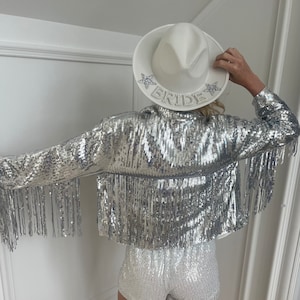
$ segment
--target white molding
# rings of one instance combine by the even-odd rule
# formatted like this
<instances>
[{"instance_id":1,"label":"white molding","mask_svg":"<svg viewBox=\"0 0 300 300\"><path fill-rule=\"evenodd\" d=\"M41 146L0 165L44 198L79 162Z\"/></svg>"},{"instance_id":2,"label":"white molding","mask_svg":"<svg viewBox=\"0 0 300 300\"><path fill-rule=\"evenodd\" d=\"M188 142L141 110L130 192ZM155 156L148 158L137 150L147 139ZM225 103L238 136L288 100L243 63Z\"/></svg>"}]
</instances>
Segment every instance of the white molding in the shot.
<instances>
[{"instance_id":1,"label":"white molding","mask_svg":"<svg viewBox=\"0 0 300 300\"><path fill-rule=\"evenodd\" d=\"M287 177L287 183L283 199L283 203L279 223L279 229L277 234L276 243L271 273L269 282L268 295L266 300L292 300L291 295L294 295L296 287L295 282L300 271L300 265L299 261L300 257L299 232L300 224L300 211L299 198L298 194L299 190L300 174L299 165L300 167L300 144L298 144L298 153L289 164L289 169ZM300 117L300 112L298 112L298 118Z\"/></svg>"},{"instance_id":2,"label":"white molding","mask_svg":"<svg viewBox=\"0 0 300 300\"><path fill-rule=\"evenodd\" d=\"M238 300L252 300L251 295L252 288L252 284L254 273L254 268L256 259L257 251L258 239L260 230L261 222L261 214L257 214L256 216L252 216L249 221L247 232L243 262L241 278L239 290L239 295Z\"/></svg>"},{"instance_id":3,"label":"white molding","mask_svg":"<svg viewBox=\"0 0 300 300\"><path fill-rule=\"evenodd\" d=\"M283 207L280 218L279 227L273 261L273 266L270 278L268 294L267 300L292 300L291 295L293 295L295 290L295 280L297 280L297 275L299 271L299 253L300 251L298 242L299 236L300 219L299 218L300 212L296 210L297 205L296 204L299 199L298 194L299 189L296 188L300 180L300 174L299 170L300 162L300 147L298 147L298 155L290 162L289 171L287 178L287 184L283 200Z\"/></svg>"},{"instance_id":4,"label":"white molding","mask_svg":"<svg viewBox=\"0 0 300 300\"><path fill-rule=\"evenodd\" d=\"M61 47L49 45L33 44L29 44L18 42L0 41L0 56L42 59L58 60L78 62L97 63L105 64L128 65L132 65L132 55L127 53L98 51L84 49Z\"/></svg>"},{"instance_id":5,"label":"white molding","mask_svg":"<svg viewBox=\"0 0 300 300\"><path fill-rule=\"evenodd\" d=\"M192 21L192 23L200 27L202 27L202 24L205 23L206 19L221 5L225 5L224 4L222 0L212 0L208 2L208 3L200 12Z\"/></svg>"},{"instance_id":6,"label":"white molding","mask_svg":"<svg viewBox=\"0 0 300 300\"><path fill-rule=\"evenodd\" d=\"M286 55L286 44L289 28L291 4L291 0L282 0L278 8L277 22L270 69L268 85L273 91L278 92L280 89L284 64ZM254 272L253 272L257 254L257 249L261 224L261 215L257 215L250 224L249 223L245 251L244 260L239 296L239 300L252 300L252 285ZM268 291L268 298L265 300L275 300L276 288L278 288L280 269L273 271L273 277L268 283L273 287L273 292ZM285 236L283 232L286 234L286 224L282 224L278 229L281 230L282 240ZM295 186L291 181L287 180L290 184L286 190L291 191L295 190ZM279 249L280 252L279 257L277 253L277 260L275 263L281 263L279 258L283 255L282 250L284 249ZM280 217L287 222L285 212L289 210L288 206ZM278 249L282 246L280 243ZM274 270L274 262L272 267ZM287 194L284 199L287 199ZM284 300L284 298L279 299Z\"/></svg>"},{"instance_id":7,"label":"white molding","mask_svg":"<svg viewBox=\"0 0 300 300\"><path fill-rule=\"evenodd\" d=\"M0 250L0 277L1 283L0 288L2 288L2 292L0 289L0 295L2 298L0 297L1 299L6 300L16 300L14 285L13 269L12 268L11 254L8 249L6 245L2 244L1 243Z\"/></svg>"},{"instance_id":8,"label":"white molding","mask_svg":"<svg viewBox=\"0 0 300 300\"><path fill-rule=\"evenodd\" d=\"M296 246L295 243L295 238L292 239L293 246L290 241L288 246L287 242L290 235L289 233L291 229L291 219L297 194L297 182L299 182L299 173L298 169L300 165L299 150L298 146L298 155L289 164L285 190L283 198L283 203L279 221L279 225L276 239L276 243L273 260L269 283L267 298L266 300L285 300L292 299L288 296L289 292L293 293L295 292L289 289L293 287L290 284L291 277L293 273L293 267L295 256L289 257L288 261L284 259L286 251L294 252L297 245L298 237L296 237ZM287 42L290 24L293 0L280 0L279 7L278 19L274 44L274 51L271 68L269 85L274 91L278 92L280 88L285 61L287 48ZM286 272L286 276L281 275Z\"/></svg>"},{"instance_id":9,"label":"white molding","mask_svg":"<svg viewBox=\"0 0 300 300\"><path fill-rule=\"evenodd\" d=\"M270 72L268 85L274 90L274 92L278 93L280 89L282 78L283 70L285 62L287 46L287 42L290 24L293 0L279 0L278 12L273 51L271 62Z\"/></svg>"},{"instance_id":10,"label":"white molding","mask_svg":"<svg viewBox=\"0 0 300 300\"><path fill-rule=\"evenodd\" d=\"M299 299L299 295L296 294L298 289L297 285L298 283L298 279L300 275L300 235L298 230L298 237L296 245L296 252L294 256L293 257L293 265L290 279L289 283L288 298L286 299L297 300Z\"/></svg>"}]
</instances>

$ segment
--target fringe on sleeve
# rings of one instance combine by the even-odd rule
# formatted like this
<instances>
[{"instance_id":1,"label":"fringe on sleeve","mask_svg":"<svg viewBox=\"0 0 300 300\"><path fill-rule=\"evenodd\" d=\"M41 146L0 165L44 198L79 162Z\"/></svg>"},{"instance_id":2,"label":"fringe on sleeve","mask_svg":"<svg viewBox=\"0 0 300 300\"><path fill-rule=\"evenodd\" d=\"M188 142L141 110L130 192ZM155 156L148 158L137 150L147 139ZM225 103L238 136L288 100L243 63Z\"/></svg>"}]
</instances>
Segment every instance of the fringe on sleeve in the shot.
<instances>
[{"instance_id":1,"label":"fringe on sleeve","mask_svg":"<svg viewBox=\"0 0 300 300\"><path fill-rule=\"evenodd\" d=\"M81 234L81 218L79 192L79 179L76 179L46 186L29 187L13 190L0 188L0 226L2 242L7 245L12 252L15 249L20 236L36 234L46 236L48 232L48 228L52 226L52 232L54 236L72 236L76 234ZM50 223L47 219L51 219Z\"/></svg>"}]
</instances>

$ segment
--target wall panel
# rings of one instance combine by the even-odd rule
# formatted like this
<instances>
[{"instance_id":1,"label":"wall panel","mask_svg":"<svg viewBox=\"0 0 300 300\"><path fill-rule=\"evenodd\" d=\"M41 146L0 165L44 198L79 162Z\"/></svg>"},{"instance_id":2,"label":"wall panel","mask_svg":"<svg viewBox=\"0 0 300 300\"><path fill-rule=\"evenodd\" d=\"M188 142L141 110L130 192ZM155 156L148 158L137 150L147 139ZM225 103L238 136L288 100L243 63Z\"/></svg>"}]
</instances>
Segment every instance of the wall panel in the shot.
<instances>
[{"instance_id":1,"label":"wall panel","mask_svg":"<svg viewBox=\"0 0 300 300\"><path fill-rule=\"evenodd\" d=\"M0 148L0 155L13 155L36 150L57 144L90 129L104 117L132 110L134 105L133 96L133 79L131 65L132 50L138 39L121 34L82 29L74 27L0 15L1 25L10 25L10 35L0 29L0 101L1 105ZM71 238L53 238L50 229L48 238L34 236L21 238L15 251L11 253L1 245L0 267L1 291L5 300L67 300L108 300L116 298L117 288L117 279L125 248L98 236L96 220L97 215L95 178L82 178L81 203L83 218L83 236ZM35 25L34 31L27 36L23 31ZM43 31L51 35L40 40ZM93 39L99 39L99 43L92 44ZM65 33L71 34L74 40ZM101 40L105 42L101 48Z\"/></svg>"}]
</instances>

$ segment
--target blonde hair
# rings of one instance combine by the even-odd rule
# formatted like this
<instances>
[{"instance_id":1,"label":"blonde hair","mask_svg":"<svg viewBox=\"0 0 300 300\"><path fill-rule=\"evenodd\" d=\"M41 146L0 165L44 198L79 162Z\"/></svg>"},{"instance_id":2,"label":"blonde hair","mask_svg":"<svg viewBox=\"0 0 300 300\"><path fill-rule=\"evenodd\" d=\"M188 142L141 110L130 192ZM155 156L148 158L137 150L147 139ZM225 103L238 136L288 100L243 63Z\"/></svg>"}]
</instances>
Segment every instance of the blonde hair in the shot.
<instances>
[{"instance_id":1,"label":"blonde hair","mask_svg":"<svg viewBox=\"0 0 300 300\"><path fill-rule=\"evenodd\" d=\"M204 116L208 117L210 116L224 113L225 109L225 107L223 103L218 100L215 100L215 101L207 105L196 110L199 113Z\"/></svg>"}]
</instances>

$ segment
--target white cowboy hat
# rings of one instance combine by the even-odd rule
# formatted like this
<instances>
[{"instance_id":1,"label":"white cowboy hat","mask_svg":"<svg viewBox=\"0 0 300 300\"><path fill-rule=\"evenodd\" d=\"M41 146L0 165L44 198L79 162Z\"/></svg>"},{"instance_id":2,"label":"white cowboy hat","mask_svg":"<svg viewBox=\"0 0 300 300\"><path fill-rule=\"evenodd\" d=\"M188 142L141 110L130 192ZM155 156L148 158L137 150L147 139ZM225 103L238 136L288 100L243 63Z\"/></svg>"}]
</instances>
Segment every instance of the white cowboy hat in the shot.
<instances>
[{"instance_id":1,"label":"white cowboy hat","mask_svg":"<svg viewBox=\"0 0 300 300\"><path fill-rule=\"evenodd\" d=\"M135 79L140 89L150 100L159 105L172 110L185 111L196 109L204 106L216 100L223 92L228 82L229 73L221 69L216 69L212 66L216 56L224 51L217 41L194 25L189 23L179 23L177 24L171 24L156 28L145 35L139 42L134 52L133 59L133 71Z\"/></svg>"}]
</instances>

